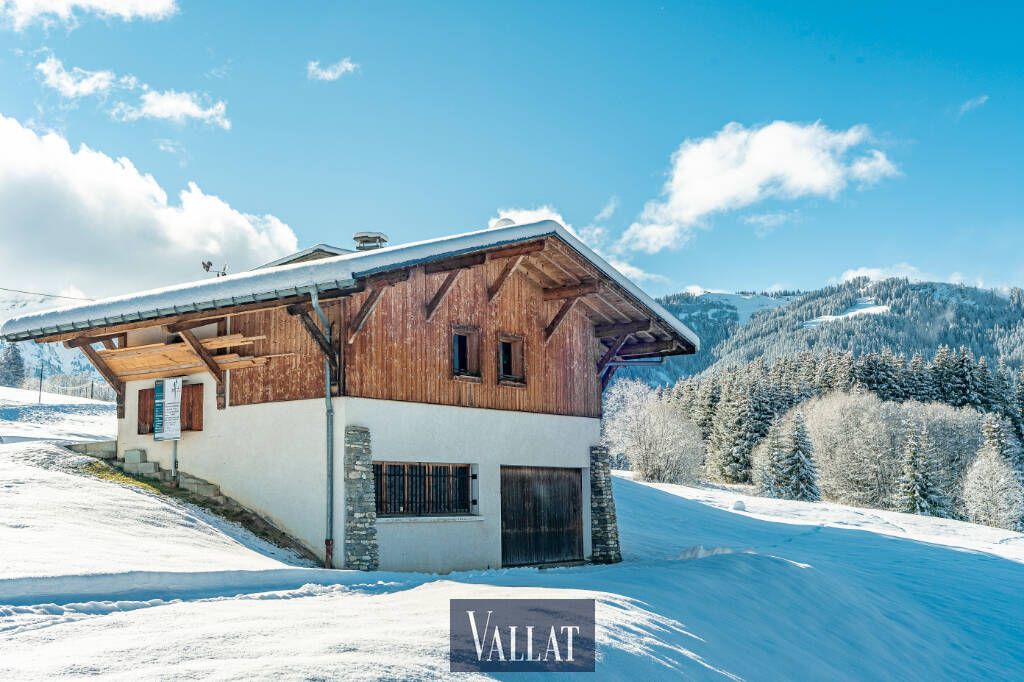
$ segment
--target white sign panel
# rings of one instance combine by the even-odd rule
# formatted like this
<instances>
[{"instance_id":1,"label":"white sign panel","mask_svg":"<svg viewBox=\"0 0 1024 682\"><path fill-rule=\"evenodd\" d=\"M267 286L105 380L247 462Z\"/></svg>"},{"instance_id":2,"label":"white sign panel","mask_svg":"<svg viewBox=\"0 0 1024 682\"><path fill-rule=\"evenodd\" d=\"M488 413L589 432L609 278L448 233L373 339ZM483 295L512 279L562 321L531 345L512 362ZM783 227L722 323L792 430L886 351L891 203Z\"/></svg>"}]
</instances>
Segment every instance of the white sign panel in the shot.
<instances>
[{"instance_id":1,"label":"white sign panel","mask_svg":"<svg viewBox=\"0 0 1024 682\"><path fill-rule=\"evenodd\" d=\"M154 418L153 427L155 440L179 440L181 436L180 409L182 389L182 378L177 378L156 380L154 389Z\"/></svg>"}]
</instances>

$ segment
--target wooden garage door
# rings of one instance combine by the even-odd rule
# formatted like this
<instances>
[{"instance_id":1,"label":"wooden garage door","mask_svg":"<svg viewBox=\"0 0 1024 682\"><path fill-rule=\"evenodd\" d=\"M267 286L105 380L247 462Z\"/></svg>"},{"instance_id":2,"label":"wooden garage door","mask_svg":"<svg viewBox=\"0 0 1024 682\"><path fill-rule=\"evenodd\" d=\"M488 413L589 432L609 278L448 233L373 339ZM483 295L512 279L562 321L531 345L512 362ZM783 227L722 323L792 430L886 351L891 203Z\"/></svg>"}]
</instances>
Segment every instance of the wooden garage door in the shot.
<instances>
[{"instance_id":1,"label":"wooden garage door","mask_svg":"<svg viewBox=\"0 0 1024 682\"><path fill-rule=\"evenodd\" d=\"M577 468L503 467L501 474L502 564L506 566L563 562L583 559L581 470Z\"/></svg>"}]
</instances>

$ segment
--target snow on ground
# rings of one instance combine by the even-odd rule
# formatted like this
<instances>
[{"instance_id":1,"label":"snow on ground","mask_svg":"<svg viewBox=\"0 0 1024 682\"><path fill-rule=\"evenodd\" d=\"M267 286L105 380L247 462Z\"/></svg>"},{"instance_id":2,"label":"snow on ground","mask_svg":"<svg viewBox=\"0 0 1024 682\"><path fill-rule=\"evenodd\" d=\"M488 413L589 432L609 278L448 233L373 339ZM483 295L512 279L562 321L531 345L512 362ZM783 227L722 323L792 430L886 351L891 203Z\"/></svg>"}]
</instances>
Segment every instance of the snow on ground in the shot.
<instances>
[{"instance_id":1,"label":"snow on ground","mask_svg":"<svg viewBox=\"0 0 1024 682\"><path fill-rule=\"evenodd\" d=\"M838 315L825 315L814 318L804 323L803 327L813 327L825 322L862 315L886 314L890 312L890 305L878 305L876 301L873 297L863 297L858 299L854 306L852 306Z\"/></svg>"},{"instance_id":2,"label":"snow on ground","mask_svg":"<svg viewBox=\"0 0 1024 682\"><path fill-rule=\"evenodd\" d=\"M116 407L112 403L71 396L5 387L0 387L0 443L10 443L33 440L57 440L75 442L110 440L116 438Z\"/></svg>"},{"instance_id":3,"label":"snow on ground","mask_svg":"<svg viewBox=\"0 0 1024 682\"><path fill-rule=\"evenodd\" d=\"M759 294L740 294L721 292L705 292L697 298L705 300L725 303L737 309L738 323L741 325L745 324L753 314L761 310L772 309L786 305L799 298L799 296L767 296Z\"/></svg>"},{"instance_id":4,"label":"snow on ground","mask_svg":"<svg viewBox=\"0 0 1024 682\"><path fill-rule=\"evenodd\" d=\"M323 570L301 566L236 529L131 487L85 478L73 472L77 457L44 442L0 446L0 605L0 679L39 679L65 676L104 675L128 678L430 678L447 674L448 599L476 597L593 597L598 599L599 679L796 679L1014 679L1024 675L1024 628L1021 624L1024 536L974 525L835 505L761 499L722 489L640 484L619 473L614 483L625 562L618 565L543 569L522 568L437 575Z\"/></svg>"}]
</instances>

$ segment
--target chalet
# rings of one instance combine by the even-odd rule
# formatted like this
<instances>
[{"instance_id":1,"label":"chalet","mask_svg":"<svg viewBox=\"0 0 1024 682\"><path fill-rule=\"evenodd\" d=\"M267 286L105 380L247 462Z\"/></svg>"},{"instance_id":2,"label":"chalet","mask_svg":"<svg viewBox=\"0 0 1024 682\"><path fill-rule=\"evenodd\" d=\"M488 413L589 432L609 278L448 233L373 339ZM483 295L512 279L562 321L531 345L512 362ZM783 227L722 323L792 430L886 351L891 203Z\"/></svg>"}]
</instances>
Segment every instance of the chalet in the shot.
<instances>
[{"instance_id":1,"label":"chalet","mask_svg":"<svg viewBox=\"0 0 1024 682\"><path fill-rule=\"evenodd\" d=\"M578 561L617 561L619 549L606 450L599 446L602 391L618 367L697 351L698 337L557 222L544 221L389 247L379 233L358 233L355 251L320 245L250 271L12 318L1 329L5 340L56 343L81 350L117 392L118 456L144 451L149 473L205 480L234 501L263 516L333 566L345 568L438 571ZM155 390L181 377L180 440L155 440Z\"/></svg>"}]
</instances>

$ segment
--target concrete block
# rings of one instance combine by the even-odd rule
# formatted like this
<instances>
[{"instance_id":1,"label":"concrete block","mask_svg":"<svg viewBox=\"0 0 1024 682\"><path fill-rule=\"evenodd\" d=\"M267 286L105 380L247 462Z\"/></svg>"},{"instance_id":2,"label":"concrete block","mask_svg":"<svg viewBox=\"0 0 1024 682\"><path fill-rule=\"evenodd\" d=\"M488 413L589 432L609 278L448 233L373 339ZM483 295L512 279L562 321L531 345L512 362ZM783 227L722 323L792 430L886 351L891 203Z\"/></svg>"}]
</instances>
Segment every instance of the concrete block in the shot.
<instances>
[{"instance_id":1,"label":"concrete block","mask_svg":"<svg viewBox=\"0 0 1024 682\"><path fill-rule=\"evenodd\" d=\"M159 463L145 461L141 462L137 465L139 473L144 474L152 474L159 473L160 469Z\"/></svg>"},{"instance_id":2,"label":"concrete block","mask_svg":"<svg viewBox=\"0 0 1024 682\"><path fill-rule=\"evenodd\" d=\"M161 480L161 472L157 471L152 473L143 473L141 474L143 477L155 480Z\"/></svg>"},{"instance_id":3,"label":"concrete block","mask_svg":"<svg viewBox=\"0 0 1024 682\"><path fill-rule=\"evenodd\" d=\"M126 463L138 464L147 461L145 450L139 449L130 449L124 452L124 459Z\"/></svg>"},{"instance_id":4,"label":"concrete block","mask_svg":"<svg viewBox=\"0 0 1024 682\"><path fill-rule=\"evenodd\" d=\"M189 492L196 493L198 488L201 484L194 479L189 478L187 479L183 479L179 478L179 486L189 491Z\"/></svg>"},{"instance_id":5,"label":"concrete block","mask_svg":"<svg viewBox=\"0 0 1024 682\"><path fill-rule=\"evenodd\" d=\"M219 486L213 484L205 483L197 486L196 493L201 496L211 498L219 495L220 493Z\"/></svg>"},{"instance_id":6,"label":"concrete block","mask_svg":"<svg viewBox=\"0 0 1024 682\"><path fill-rule=\"evenodd\" d=\"M139 463L126 460L123 465L123 469L125 473L137 475L139 474Z\"/></svg>"}]
</instances>

